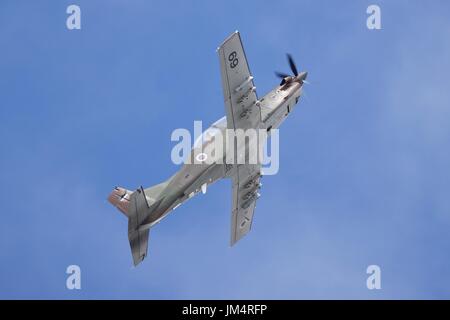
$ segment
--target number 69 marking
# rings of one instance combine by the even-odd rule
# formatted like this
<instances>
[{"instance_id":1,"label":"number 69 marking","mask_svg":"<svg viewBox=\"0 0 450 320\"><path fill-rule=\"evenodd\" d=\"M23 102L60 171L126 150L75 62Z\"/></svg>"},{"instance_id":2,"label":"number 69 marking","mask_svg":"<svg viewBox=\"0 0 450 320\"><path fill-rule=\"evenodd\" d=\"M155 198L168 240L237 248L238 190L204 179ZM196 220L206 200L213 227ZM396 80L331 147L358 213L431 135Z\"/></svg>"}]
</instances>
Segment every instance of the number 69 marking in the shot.
<instances>
[{"instance_id":1,"label":"number 69 marking","mask_svg":"<svg viewBox=\"0 0 450 320\"><path fill-rule=\"evenodd\" d=\"M237 57L237 55L236 51L234 51L230 53L228 57L228 61L230 62L230 68L234 68L238 65L239 61Z\"/></svg>"}]
</instances>

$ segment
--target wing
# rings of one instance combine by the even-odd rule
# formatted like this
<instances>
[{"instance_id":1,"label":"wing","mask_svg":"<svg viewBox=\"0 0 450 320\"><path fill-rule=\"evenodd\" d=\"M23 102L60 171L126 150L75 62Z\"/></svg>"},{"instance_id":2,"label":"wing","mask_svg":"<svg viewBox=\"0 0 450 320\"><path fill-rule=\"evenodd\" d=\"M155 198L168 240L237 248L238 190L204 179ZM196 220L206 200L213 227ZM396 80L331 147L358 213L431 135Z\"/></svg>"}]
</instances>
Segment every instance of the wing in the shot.
<instances>
[{"instance_id":1,"label":"wing","mask_svg":"<svg viewBox=\"0 0 450 320\"><path fill-rule=\"evenodd\" d=\"M248 164L243 165L238 165L235 173L232 177L233 184L232 191L233 203L231 221L231 235L230 244L233 245L250 231L251 228L256 201L259 196L258 191L260 187L261 167L259 164L252 165Z\"/></svg>"},{"instance_id":2,"label":"wing","mask_svg":"<svg viewBox=\"0 0 450 320\"><path fill-rule=\"evenodd\" d=\"M258 128L261 118L260 108L257 105L257 100L256 89L253 83L253 78L250 72L241 40L239 32L236 31L224 41L218 50L221 68L221 76L224 95L227 123L228 128L233 129L237 129Z\"/></svg>"},{"instance_id":3,"label":"wing","mask_svg":"<svg viewBox=\"0 0 450 320\"><path fill-rule=\"evenodd\" d=\"M256 90L253 82L253 78L250 72L240 36L237 31L228 37L218 49L221 68L221 74L228 129L241 129L245 130L251 128L256 129L260 127L261 119L261 114L257 99ZM256 201L259 196L258 191L260 186L261 164L243 164L241 165L234 165L230 175L233 181L232 194L231 236L230 243L233 245L250 231L252 223ZM240 146L236 146L235 151L240 150Z\"/></svg>"}]
</instances>

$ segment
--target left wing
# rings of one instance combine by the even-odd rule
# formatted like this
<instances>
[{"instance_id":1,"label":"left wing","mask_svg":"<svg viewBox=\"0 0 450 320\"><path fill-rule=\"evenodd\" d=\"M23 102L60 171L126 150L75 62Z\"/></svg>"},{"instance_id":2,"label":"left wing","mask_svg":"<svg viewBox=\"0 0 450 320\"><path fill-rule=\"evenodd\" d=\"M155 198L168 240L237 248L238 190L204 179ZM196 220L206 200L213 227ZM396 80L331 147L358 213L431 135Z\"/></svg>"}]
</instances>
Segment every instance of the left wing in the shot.
<instances>
[{"instance_id":1,"label":"left wing","mask_svg":"<svg viewBox=\"0 0 450 320\"><path fill-rule=\"evenodd\" d=\"M231 228L231 235L230 244L233 245L249 232L251 228L256 201L259 197L258 191L260 187L261 167L259 164L252 165L248 164L238 165L236 172L232 177L233 184L232 191L233 202L232 205Z\"/></svg>"},{"instance_id":2,"label":"left wing","mask_svg":"<svg viewBox=\"0 0 450 320\"><path fill-rule=\"evenodd\" d=\"M237 31L228 37L218 49L219 58L220 60L222 84L224 96L227 122L228 129L239 129L258 128L261 120L261 115L259 106L257 106L257 101L256 88L254 87L253 78L250 72L244 50L242 44L239 32Z\"/></svg>"}]
</instances>

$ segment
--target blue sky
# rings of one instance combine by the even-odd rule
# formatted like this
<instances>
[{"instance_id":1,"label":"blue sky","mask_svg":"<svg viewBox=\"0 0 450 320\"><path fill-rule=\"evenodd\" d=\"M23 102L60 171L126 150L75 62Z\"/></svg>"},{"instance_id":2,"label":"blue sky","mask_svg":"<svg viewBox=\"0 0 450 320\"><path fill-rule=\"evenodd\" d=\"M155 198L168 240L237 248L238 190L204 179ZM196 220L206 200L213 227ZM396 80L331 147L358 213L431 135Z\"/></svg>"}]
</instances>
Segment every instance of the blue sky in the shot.
<instances>
[{"instance_id":1,"label":"blue sky","mask_svg":"<svg viewBox=\"0 0 450 320\"><path fill-rule=\"evenodd\" d=\"M0 5L0 198L0 298L14 298L275 299L353 298L357 299L404 298L437 299L450 298L450 76L450 4L445 1L280 1L278 5L256 1L99 1L1 1ZM130 188L153 185L170 177L178 168L170 162L170 133L177 128L193 129L194 119L210 124L224 115L218 60L215 49L236 28L241 34L259 95L266 93L277 83L273 70L288 71L285 53L292 52L300 69L308 70L311 85L307 87L306 96L280 130L280 170L277 175L265 177L251 233L233 248L228 247L230 222L231 186L228 180L221 181L181 207L151 231L148 257L138 268L132 268L125 218L105 200L114 185ZM374 2L382 8L382 31L369 31L366 27L366 7ZM66 28L66 7L75 2L82 10L82 30L70 31ZM66 290L66 267L72 263L81 266L82 290ZM382 269L382 290L366 289L366 268L375 263Z\"/></svg>"}]
</instances>

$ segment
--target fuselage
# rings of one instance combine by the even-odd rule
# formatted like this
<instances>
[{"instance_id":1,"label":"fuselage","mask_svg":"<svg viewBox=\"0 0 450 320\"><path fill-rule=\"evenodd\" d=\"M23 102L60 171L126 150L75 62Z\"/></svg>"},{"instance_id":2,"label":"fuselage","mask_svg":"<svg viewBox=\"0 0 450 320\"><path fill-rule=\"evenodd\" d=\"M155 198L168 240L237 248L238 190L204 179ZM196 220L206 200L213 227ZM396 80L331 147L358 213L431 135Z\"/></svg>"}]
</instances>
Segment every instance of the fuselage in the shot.
<instances>
[{"instance_id":1,"label":"fuselage","mask_svg":"<svg viewBox=\"0 0 450 320\"><path fill-rule=\"evenodd\" d=\"M153 225L158 222L174 209L201 191L206 192L206 187L220 179L227 177L227 174L229 166L223 161L220 163L203 163L197 160L197 163L185 163L179 171L169 179L169 182L162 195L163 199L159 205L143 223ZM302 93L302 84L293 81L277 87L257 101L261 111L261 121L259 129L265 129L269 136L272 129L277 129L281 124L290 114L298 102ZM224 137L227 126L226 116L217 121L202 134L203 137L209 133L214 132L221 132ZM199 149L204 150L209 139L196 139L201 143L194 143L191 154L191 159L199 154Z\"/></svg>"}]
</instances>

